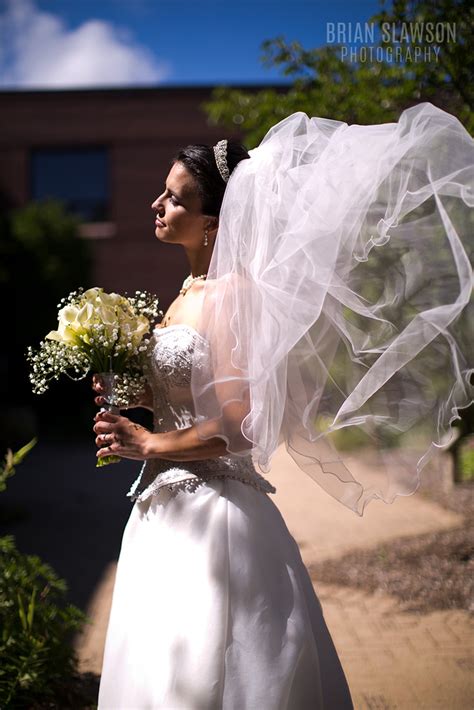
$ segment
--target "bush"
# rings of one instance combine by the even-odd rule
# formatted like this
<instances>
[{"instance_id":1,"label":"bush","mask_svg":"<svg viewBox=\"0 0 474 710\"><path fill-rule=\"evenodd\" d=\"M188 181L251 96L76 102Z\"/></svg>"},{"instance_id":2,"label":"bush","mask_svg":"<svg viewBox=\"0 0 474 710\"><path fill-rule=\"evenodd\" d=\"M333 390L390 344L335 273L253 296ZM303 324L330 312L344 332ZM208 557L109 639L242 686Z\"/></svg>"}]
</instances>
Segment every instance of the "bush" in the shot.
<instances>
[{"instance_id":1,"label":"bush","mask_svg":"<svg viewBox=\"0 0 474 710\"><path fill-rule=\"evenodd\" d=\"M81 629L87 618L82 611L66 602L66 583L56 575L52 568L36 556L23 554L17 550L12 536L0 537L0 708L82 708L94 706L89 697L94 694L94 688L87 689L88 678L81 677L76 670L77 661L72 643L73 635ZM35 439L16 452L8 451L4 462L0 467L0 491L5 490L7 480L35 444Z\"/></svg>"},{"instance_id":2,"label":"bush","mask_svg":"<svg viewBox=\"0 0 474 710\"><path fill-rule=\"evenodd\" d=\"M2 630L0 641L0 708L24 708L53 699L58 708L58 698L64 695L66 686L74 681L76 660L72 646L72 634L81 628L85 620L84 614L74 606L65 604L66 583L55 575L53 570L36 556L22 554L16 548L12 536L0 538L0 626Z\"/></svg>"},{"instance_id":3,"label":"bush","mask_svg":"<svg viewBox=\"0 0 474 710\"><path fill-rule=\"evenodd\" d=\"M460 462L460 473L459 477L461 481L470 481L474 480L474 436L470 436L464 444L460 448L460 456L459 454Z\"/></svg>"},{"instance_id":4,"label":"bush","mask_svg":"<svg viewBox=\"0 0 474 710\"><path fill-rule=\"evenodd\" d=\"M8 306L6 317L10 329L0 356L0 425L0 456L8 445L18 446L25 436L31 437L39 433L43 437L62 426L61 417L57 413L65 401L80 401L80 395L70 382L59 390L54 390L42 399L32 394L25 354L28 345L35 345L56 325L59 300L81 285L85 288L91 286L92 251L90 243L79 236L79 222L56 201L34 202L17 209L3 203L0 195L0 248L0 296ZM80 429L71 425L72 421L87 421L82 406L71 407L69 413L69 429ZM91 418L87 405L87 419Z\"/></svg>"},{"instance_id":5,"label":"bush","mask_svg":"<svg viewBox=\"0 0 474 710\"><path fill-rule=\"evenodd\" d=\"M11 449L8 449L2 466L0 469L0 492L2 492L6 489L7 485L6 483L7 479L14 475L16 470L15 467L22 462L26 456L37 443L37 438L35 437L18 451L14 453Z\"/></svg>"}]
</instances>

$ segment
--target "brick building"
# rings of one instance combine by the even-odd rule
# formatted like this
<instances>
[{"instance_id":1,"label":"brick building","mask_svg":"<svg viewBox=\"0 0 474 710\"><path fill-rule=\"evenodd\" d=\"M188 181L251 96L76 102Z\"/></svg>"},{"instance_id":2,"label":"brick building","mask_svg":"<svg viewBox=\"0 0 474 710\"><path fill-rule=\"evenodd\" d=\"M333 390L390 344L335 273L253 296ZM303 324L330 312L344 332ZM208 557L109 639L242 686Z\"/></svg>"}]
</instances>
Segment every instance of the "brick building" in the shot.
<instances>
[{"instance_id":1,"label":"brick building","mask_svg":"<svg viewBox=\"0 0 474 710\"><path fill-rule=\"evenodd\" d=\"M151 202L162 190L171 158L180 147L192 143L214 143L224 136L222 129L210 126L200 105L211 96L211 88L168 88L55 91L8 91L0 93L0 190L12 205L21 206L33 199L53 195L62 199L86 220L82 228L83 237L91 240L94 257L94 282L108 290L150 289L159 295L162 307L167 307L187 273L187 263L182 248L161 244L155 237Z\"/></svg>"}]
</instances>

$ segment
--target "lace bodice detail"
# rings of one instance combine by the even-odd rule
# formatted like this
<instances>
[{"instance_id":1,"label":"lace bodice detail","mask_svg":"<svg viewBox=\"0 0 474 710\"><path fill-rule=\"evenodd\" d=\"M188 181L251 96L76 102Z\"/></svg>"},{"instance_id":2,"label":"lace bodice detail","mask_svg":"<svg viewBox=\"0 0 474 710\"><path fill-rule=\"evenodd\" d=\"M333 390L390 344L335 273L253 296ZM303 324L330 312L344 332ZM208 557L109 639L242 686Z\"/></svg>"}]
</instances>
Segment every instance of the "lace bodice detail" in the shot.
<instances>
[{"instance_id":1,"label":"lace bodice detail","mask_svg":"<svg viewBox=\"0 0 474 710\"><path fill-rule=\"evenodd\" d=\"M148 356L147 375L153 394L154 432L161 432L187 428L193 425L195 417L192 395L190 387L191 377L191 369L195 347L200 348L196 366L208 356L206 340L190 326L178 324L162 328L156 328L150 342ZM229 455L203 460L180 462L157 459L151 459L145 462L139 477L133 485L128 495L133 499L142 501L155 494L164 487L171 489L176 487L192 489L209 479L227 477L240 480L266 492L275 492L275 488L255 470L251 456L233 456Z\"/></svg>"}]
</instances>

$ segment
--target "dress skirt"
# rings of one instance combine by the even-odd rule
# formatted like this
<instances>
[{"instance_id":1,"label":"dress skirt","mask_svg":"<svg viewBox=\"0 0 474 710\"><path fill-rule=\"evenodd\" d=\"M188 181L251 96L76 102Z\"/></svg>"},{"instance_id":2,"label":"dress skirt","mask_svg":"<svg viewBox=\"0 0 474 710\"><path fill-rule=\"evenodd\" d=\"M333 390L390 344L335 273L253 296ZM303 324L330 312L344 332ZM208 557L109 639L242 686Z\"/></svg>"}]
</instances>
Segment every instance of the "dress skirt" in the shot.
<instances>
[{"instance_id":1,"label":"dress skirt","mask_svg":"<svg viewBox=\"0 0 474 710\"><path fill-rule=\"evenodd\" d=\"M99 696L99 710L320 710L343 710L353 707L345 677L300 552L275 504L266 493L240 481L223 478L205 481L194 490L163 488L143 502L136 501L125 530L119 560L107 637Z\"/></svg>"}]
</instances>

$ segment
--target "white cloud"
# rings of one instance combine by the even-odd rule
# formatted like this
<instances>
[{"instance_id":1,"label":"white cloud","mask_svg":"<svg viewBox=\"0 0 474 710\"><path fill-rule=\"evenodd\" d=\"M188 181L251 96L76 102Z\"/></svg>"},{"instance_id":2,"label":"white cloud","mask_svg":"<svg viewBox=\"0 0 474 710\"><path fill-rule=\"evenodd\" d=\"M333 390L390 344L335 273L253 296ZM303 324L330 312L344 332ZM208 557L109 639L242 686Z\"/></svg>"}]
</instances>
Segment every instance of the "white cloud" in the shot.
<instances>
[{"instance_id":1,"label":"white cloud","mask_svg":"<svg viewBox=\"0 0 474 710\"><path fill-rule=\"evenodd\" d=\"M158 61L149 50L136 44L128 34L105 21L91 19L71 31L57 15L39 10L31 0L8 0L7 9L0 16L0 86L4 88L69 88L135 85L153 85L166 79L170 73L170 67L166 62Z\"/></svg>"}]
</instances>

